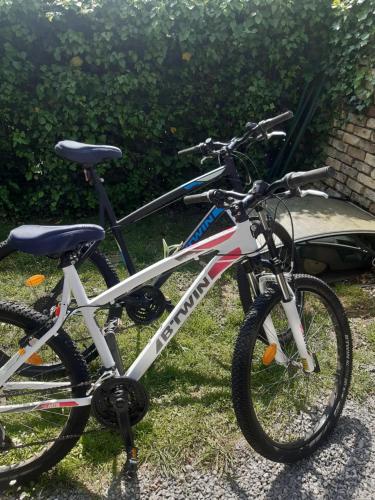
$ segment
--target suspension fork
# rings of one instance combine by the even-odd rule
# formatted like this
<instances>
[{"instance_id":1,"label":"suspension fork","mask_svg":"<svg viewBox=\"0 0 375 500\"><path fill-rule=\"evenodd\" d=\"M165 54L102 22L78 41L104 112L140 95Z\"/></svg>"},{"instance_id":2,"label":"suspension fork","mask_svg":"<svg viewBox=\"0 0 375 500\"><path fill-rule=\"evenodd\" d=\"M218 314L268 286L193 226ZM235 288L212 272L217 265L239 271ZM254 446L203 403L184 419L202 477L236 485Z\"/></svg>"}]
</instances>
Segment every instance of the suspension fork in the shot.
<instances>
[{"instance_id":1,"label":"suspension fork","mask_svg":"<svg viewBox=\"0 0 375 500\"><path fill-rule=\"evenodd\" d=\"M274 240L272 230L269 226L265 212L262 206L258 206L256 210L263 229L263 231L271 259L273 269L274 277L282 293L282 306L284 310L298 350L303 367L305 372L313 372L315 368L315 364L313 356L308 352L304 336L304 330L297 307L296 298L284 275ZM265 330L268 340L276 343L278 350L281 349L279 342L275 342L274 338L275 329L272 323L272 319L268 316L265 323ZM278 361L277 355L275 360Z\"/></svg>"}]
</instances>

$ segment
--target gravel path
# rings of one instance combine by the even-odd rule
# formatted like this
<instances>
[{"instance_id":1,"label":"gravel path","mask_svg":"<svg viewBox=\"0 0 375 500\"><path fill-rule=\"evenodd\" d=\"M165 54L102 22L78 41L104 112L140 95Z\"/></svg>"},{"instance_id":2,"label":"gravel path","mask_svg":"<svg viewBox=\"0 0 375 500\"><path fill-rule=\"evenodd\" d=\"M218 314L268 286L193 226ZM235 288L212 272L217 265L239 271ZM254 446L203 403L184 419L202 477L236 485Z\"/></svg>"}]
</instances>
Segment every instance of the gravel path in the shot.
<instances>
[{"instance_id":1,"label":"gravel path","mask_svg":"<svg viewBox=\"0 0 375 500\"><path fill-rule=\"evenodd\" d=\"M370 499L375 497L375 399L370 399L362 407L349 401L336 429L328 443L310 458L293 465L276 464L266 460L251 451L245 442L239 442L237 458L230 474L221 476L213 472L201 471L186 467L178 478L163 478L143 467L138 474L138 478L129 482L120 477L114 479L103 499L174 499L179 500L192 499L196 500L205 499L296 499ZM43 494L43 499L78 500L97 498L82 490L66 492L57 491L47 497Z\"/></svg>"}]
</instances>

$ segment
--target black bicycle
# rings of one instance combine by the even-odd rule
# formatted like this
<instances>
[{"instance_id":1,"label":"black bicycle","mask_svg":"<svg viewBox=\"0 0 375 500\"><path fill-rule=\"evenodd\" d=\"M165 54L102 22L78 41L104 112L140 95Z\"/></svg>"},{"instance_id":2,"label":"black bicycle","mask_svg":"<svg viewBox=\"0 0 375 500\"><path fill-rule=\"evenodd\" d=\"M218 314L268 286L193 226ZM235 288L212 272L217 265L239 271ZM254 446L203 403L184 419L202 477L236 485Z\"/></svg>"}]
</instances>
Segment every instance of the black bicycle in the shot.
<instances>
[{"instance_id":1,"label":"black bicycle","mask_svg":"<svg viewBox=\"0 0 375 500\"><path fill-rule=\"evenodd\" d=\"M56 153L66 159L82 165L86 181L96 190L99 200L99 221L115 238L127 271L131 275L137 271L122 233L123 228L148 216L191 193L207 186L220 179L226 179L234 191L245 191L235 161L239 147L278 137L283 137L286 133L279 131L268 132L281 123L293 117L293 113L289 111L273 118L256 123L247 123L244 134L225 143L214 141L210 138L195 146L179 151L178 154L200 154L204 159L215 158L219 161L219 167L188 182L161 196L122 218L118 219L104 186L104 180L97 174L96 165L105 160L115 160L122 156L121 149L111 146L91 145L70 141L61 141L55 147ZM160 289L172 273L168 272L160 276L150 285L146 285L133 292L126 300L124 306L129 317L135 324L146 325L158 319L166 310L170 310L174 307L165 297ZM254 299L259 294L256 276L266 261L259 256L237 265L237 280L241 302L244 312L248 311ZM284 272L296 268L296 259L293 241L288 232L264 210L262 214L271 226ZM108 258L97 247L94 252L88 245L87 252L82 252L76 267L82 266L88 259L101 276L107 289L120 282L116 271ZM207 213L185 240L176 250L186 248L204 238L209 228L226 213L232 225L235 223L229 211L214 206ZM47 315L56 308L62 292L63 278L45 295L37 299L33 306L37 310ZM112 306L101 323L106 326L106 338L109 344L113 343L117 325L122 314L122 307ZM0 244L0 260L15 251L10 241L6 240ZM81 349L85 359L89 362L97 356L96 347L92 344ZM258 212L251 218L253 236L262 238ZM42 370L41 366L30 367L30 374Z\"/></svg>"}]
</instances>

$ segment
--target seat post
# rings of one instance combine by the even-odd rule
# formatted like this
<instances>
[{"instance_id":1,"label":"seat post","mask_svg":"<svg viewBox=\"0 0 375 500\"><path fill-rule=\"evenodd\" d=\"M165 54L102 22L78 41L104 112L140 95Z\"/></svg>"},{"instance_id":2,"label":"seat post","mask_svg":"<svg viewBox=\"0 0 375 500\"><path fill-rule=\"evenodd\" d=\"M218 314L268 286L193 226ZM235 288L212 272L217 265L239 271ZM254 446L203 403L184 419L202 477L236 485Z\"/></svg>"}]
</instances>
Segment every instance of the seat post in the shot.
<instances>
[{"instance_id":1,"label":"seat post","mask_svg":"<svg viewBox=\"0 0 375 500\"><path fill-rule=\"evenodd\" d=\"M135 274L136 270L129 253L115 214L114 210L104 186L104 180L99 177L93 165L88 165L84 167L88 170L94 187L99 196L100 218L100 224L104 225L106 216L109 222L111 231L115 238L118 245L126 266L130 275Z\"/></svg>"}]
</instances>

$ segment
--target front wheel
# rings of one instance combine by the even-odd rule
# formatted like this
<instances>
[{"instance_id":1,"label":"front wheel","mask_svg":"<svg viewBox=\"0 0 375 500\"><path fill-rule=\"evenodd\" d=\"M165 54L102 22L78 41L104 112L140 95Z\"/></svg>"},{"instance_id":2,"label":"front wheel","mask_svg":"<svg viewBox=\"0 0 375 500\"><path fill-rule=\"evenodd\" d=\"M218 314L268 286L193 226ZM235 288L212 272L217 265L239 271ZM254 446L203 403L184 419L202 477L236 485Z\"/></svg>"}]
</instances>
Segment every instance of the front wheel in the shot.
<instances>
[{"instance_id":1,"label":"front wheel","mask_svg":"<svg viewBox=\"0 0 375 500\"><path fill-rule=\"evenodd\" d=\"M310 455L324 442L340 416L348 393L352 367L352 343L349 325L341 303L331 288L318 278L305 275L296 275L291 285L295 293L304 299L298 308L308 350L317 359L316 372L305 373L299 362L299 356L293 337L282 347L289 360L286 365L273 362L265 367L263 355L266 347L261 339L262 326L267 317L271 318L277 333L288 329L288 322L282 307L282 296L280 290L275 286L267 290L265 294L256 298L241 329L235 345L232 368L232 398L237 420L245 438L256 451L268 459L279 462L294 462Z\"/></svg>"}]
</instances>

